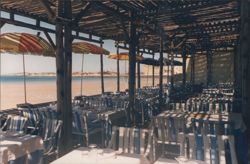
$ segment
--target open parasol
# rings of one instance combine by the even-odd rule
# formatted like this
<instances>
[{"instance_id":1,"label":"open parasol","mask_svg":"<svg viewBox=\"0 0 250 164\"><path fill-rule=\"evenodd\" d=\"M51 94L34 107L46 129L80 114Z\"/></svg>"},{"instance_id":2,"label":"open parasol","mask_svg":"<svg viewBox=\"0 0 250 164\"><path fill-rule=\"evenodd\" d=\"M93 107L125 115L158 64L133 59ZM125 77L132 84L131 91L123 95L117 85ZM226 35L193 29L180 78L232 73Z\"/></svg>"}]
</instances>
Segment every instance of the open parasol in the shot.
<instances>
[{"instance_id":1,"label":"open parasol","mask_svg":"<svg viewBox=\"0 0 250 164\"><path fill-rule=\"evenodd\" d=\"M25 59L24 55L35 55L51 57L55 57L55 52L52 46L44 39L38 36L26 33L5 33L0 35L0 52L3 53L18 54L22 54L23 56L23 65L24 85L24 93L25 103L27 103L26 79L25 70Z\"/></svg>"},{"instance_id":2,"label":"open parasol","mask_svg":"<svg viewBox=\"0 0 250 164\"><path fill-rule=\"evenodd\" d=\"M103 48L93 44L85 42L74 42L76 43L72 43L72 50L74 53L83 54L95 54L101 55L101 74L102 84L102 88L104 88L103 77L103 70L102 66L103 68L102 59L102 55L109 55L110 52L107 50ZM82 94L82 81L83 77L82 72L83 74L84 55L82 57L81 78L81 96Z\"/></svg>"},{"instance_id":3,"label":"open parasol","mask_svg":"<svg viewBox=\"0 0 250 164\"><path fill-rule=\"evenodd\" d=\"M115 54L110 54L108 57L108 58L113 59L125 60L129 60L129 53L127 52L122 52L118 54L113 53ZM144 58L142 56L136 55L136 61L140 61Z\"/></svg>"}]
</instances>

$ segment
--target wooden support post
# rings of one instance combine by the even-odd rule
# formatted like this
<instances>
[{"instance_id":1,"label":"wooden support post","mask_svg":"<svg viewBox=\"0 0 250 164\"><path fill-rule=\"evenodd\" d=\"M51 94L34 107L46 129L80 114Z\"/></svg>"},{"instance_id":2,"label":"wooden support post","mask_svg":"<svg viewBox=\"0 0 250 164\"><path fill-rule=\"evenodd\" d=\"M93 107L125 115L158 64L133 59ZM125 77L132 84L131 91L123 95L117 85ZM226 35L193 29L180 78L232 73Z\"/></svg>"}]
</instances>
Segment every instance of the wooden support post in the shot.
<instances>
[{"instance_id":1,"label":"wooden support post","mask_svg":"<svg viewBox=\"0 0 250 164\"><path fill-rule=\"evenodd\" d=\"M141 88L141 82L140 69L140 64L138 61L137 66L137 87L138 89Z\"/></svg>"},{"instance_id":2,"label":"wooden support post","mask_svg":"<svg viewBox=\"0 0 250 164\"><path fill-rule=\"evenodd\" d=\"M250 23L249 19L250 13L250 2L246 0L240 0L240 16L241 14L240 21L240 35L239 39L238 52L236 60L236 72L234 100L234 104L233 108L234 112L242 113L243 119L247 126L247 130L248 138L250 137L250 117L249 106L249 102L247 105L247 100L249 101L250 96L249 93L249 81L250 79L248 77L250 73L249 72L249 59L250 47L249 49L250 41L249 35L250 33ZM241 137L241 141L236 140L234 145L238 145L238 143L241 143L241 146L236 146L236 152L238 147L238 150L239 148L237 155L238 163L247 163L248 161L249 160L245 158L249 155L249 152L245 151L243 151L247 148L245 147L248 146L248 151L250 151L250 147L249 142L248 142ZM242 143L246 142L247 143L243 144Z\"/></svg>"},{"instance_id":3,"label":"wooden support post","mask_svg":"<svg viewBox=\"0 0 250 164\"><path fill-rule=\"evenodd\" d=\"M190 81L193 86L195 83L195 54L191 54L191 69L190 73L191 71Z\"/></svg>"},{"instance_id":4,"label":"wooden support post","mask_svg":"<svg viewBox=\"0 0 250 164\"><path fill-rule=\"evenodd\" d=\"M101 92L103 95L104 91L104 80L103 67L103 54L101 54L100 57L100 65L101 79ZM100 47L103 47L103 43L102 44L101 42Z\"/></svg>"},{"instance_id":5,"label":"wooden support post","mask_svg":"<svg viewBox=\"0 0 250 164\"><path fill-rule=\"evenodd\" d=\"M170 78L170 67L168 63L167 64L167 83L169 86ZM167 57L167 61L171 61L169 59L170 54L168 52Z\"/></svg>"},{"instance_id":6,"label":"wooden support post","mask_svg":"<svg viewBox=\"0 0 250 164\"><path fill-rule=\"evenodd\" d=\"M136 70L135 72L136 62L136 49L137 43L138 38L136 34L136 21L135 23L136 16L134 12L130 12L130 17L131 19L129 25L130 23L130 31L129 49L129 86L129 107L128 112L127 112L129 116L128 119L128 125L134 125L135 121L135 117L134 113L135 107L135 78Z\"/></svg>"},{"instance_id":7,"label":"wooden support post","mask_svg":"<svg viewBox=\"0 0 250 164\"><path fill-rule=\"evenodd\" d=\"M160 57L159 59L160 63L159 82L160 87L159 90L159 101L161 106L163 103L163 40L164 39L160 38Z\"/></svg>"},{"instance_id":8,"label":"wooden support post","mask_svg":"<svg viewBox=\"0 0 250 164\"><path fill-rule=\"evenodd\" d=\"M71 148L72 130L72 101L71 103L72 96L71 92L72 70L72 34L71 28L68 22L60 23L62 22L56 22L56 44L57 52L56 56L57 70L57 109L59 113L59 119L63 121L61 136L59 143L59 150L60 154L64 154L68 152ZM65 0L58 0L58 16L67 19L71 19L72 15L71 6L71 1ZM63 37L63 26L65 33Z\"/></svg>"},{"instance_id":9,"label":"wooden support post","mask_svg":"<svg viewBox=\"0 0 250 164\"><path fill-rule=\"evenodd\" d=\"M211 50L207 51L206 58L207 56L207 86L211 84L212 82L212 55L213 55L211 51L209 51Z\"/></svg>"},{"instance_id":10,"label":"wooden support post","mask_svg":"<svg viewBox=\"0 0 250 164\"><path fill-rule=\"evenodd\" d=\"M153 64L152 69L152 86L156 85L155 84L155 68ZM153 60L155 56L155 55L154 53L153 56Z\"/></svg>"},{"instance_id":11,"label":"wooden support post","mask_svg":"<svg viewBox=\"0 0 250 164\"><path fill-rule=\"evenodd\" d=\"M187 57L186 53L186 49L184 46L183 49L182 55L183 59L182 72L182 83L184 87L186 84L186 61Z\"/></svg>"},{"instance_id":12,"label":"wooden support post","mask_svg":"<svg viewBox=\"0 0 250 164\"><path fill-rule=\"evenodd\" d=\"M141 88L141 83L140 70L140 64L141 63L137 62L137 87L138 89ZM137 48L137 53L139 56L139 48Z\"/></svg>"},{"instance_id":13,"label":"wooden support post","mask_svg":"<svg viewBox=\"0 0 250 164\"><path fill-rule=\"evenodd\" d=\"M174 44L172 40L171 45L171 88L173 88L174 84L174 52L175 54L173 47L174 49Z\"/></svg>"},{"instance_id":14,"label":"wooden support post","mask_svg":"<svg viewBox=\"0 0 250 164\"><path fill-rule=\"evenodd\" d=\"M120 70L119 67L120 69L119 62L119 56L117 59L117 92L120 92ZM117 55L119 55L119 47L117 43Z\"/></svg>"}]
</instances>

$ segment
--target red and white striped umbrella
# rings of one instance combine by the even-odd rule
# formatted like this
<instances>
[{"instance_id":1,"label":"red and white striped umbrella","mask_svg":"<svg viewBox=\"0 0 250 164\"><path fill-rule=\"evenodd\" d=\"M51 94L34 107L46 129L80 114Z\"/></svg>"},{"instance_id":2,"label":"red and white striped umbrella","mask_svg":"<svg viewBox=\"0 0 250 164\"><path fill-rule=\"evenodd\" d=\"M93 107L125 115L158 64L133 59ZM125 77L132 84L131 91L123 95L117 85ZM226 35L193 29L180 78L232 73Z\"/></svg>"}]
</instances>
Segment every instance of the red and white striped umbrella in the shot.
<instances>
[{"instance_id":1,"label":"red and white striped umbrella","mask_svg":"<svg viewBox=\"0 0 250 164\"><path fill-rule=\"evenodd\" d=\"M0 53L20 54L23 55L23 65L24 85L24 99L26 104L27 102L27 96L25 68L25 60L24 55L39 55L50 57L55 57L55 51L53 47L45 40L39 36L34 35L26 33L4 33L0 35Z\"/></svg>"},{"instance_id":2,"label":"red and white striped umbrella","mask_svg":"<svg viewBox=\"0 0 250 164\"><path fill-rule=\"evenodd\" d=\"M0 35L0 52L4 53L19 54L23 54L40 55L44 56L55 57L55 52L53 48L46 40L39 36L34 35L25 33L5 33Z\"/></svg>"},{"instance_id":3,"label":"red and white striped umbrella","mask_svg":"<svg viewBox=\"0 0 250 164\"><path fill-rule=\"evenodd\" d=\"M98 54L109 55L110 52L107 50L103 48L93 44L85 42L76 42L72 43L72 50L74 53L89 54Z\"/></svg>"}]
</instances>

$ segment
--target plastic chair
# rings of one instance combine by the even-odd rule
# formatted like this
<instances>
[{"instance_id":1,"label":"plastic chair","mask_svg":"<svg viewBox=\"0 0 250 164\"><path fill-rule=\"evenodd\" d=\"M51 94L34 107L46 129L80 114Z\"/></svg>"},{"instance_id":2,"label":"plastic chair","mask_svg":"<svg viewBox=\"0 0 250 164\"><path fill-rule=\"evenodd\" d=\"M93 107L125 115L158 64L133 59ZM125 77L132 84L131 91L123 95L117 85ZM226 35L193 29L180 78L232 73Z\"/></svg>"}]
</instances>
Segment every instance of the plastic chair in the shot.
<instances>
[{"instance_id":1,"label":"plastic chair","mask_svg":"<svg viewBox=\"0 0 250 164\"><path fill-rule=\"evenodd\" d=\"M83 145L86 146L88 145L88 133L87 133L88 131L87 124L86 120L87 118L85 114L81 114L81 113L77 111L73 111L73 115L72 128L72 132L73 136L76 136L77 140L77 144Z\"/></svg>"},{"instance_id":2,"label":"plastic chair","mask_svg":"<svg viewBox=\"0 0 250 164\"><path fill-rule=\"evenodd\" d=\"M50 161L51 159L58 158L58 150L59 141L61 134L62 121L61 120L51 119L47 119L42 122L43 129L42 129L43 131L42 135L44 146L44 160L46 164L46 161Z\"/></svg>"},{"instance_id":3,"label":"plastic chair","mask_svg":"<svg viewBox=\"0 0 250 164\"><path fill-rule=\"evenodd\" d=\"M17 115L8 115L6 120L4 124L1 129L6 131L13 132L26 133L27 128L27 124L28 118L26 117L21 116Z\"/></svg>"}]
</instances>

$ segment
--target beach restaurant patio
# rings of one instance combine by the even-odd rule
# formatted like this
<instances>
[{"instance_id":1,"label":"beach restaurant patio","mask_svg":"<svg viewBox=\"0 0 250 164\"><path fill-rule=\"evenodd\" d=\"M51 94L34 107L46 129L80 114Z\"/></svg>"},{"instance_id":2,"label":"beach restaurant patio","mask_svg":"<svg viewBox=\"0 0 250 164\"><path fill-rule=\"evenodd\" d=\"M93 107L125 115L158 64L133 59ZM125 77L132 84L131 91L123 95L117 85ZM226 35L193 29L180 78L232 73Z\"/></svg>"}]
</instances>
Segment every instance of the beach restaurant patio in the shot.
<instances>
[{"instance_id":1,"label":"beach restaurant patio","mask_svg":"<svg viewBox=\"0 0 250 164\"><path fill-rule=\"evenodd\" d=\"M56 164L69 163L121 163L142 164L146 163L165 164L179 163L202 164L249 164L249 120L250 114L249 57L250 3L246 0L179 0L150 0L146 1L138 0L123 1L67 0L0 0L0 27L10 24L38 31L38 35L32 37L28 34L22 34L23 48L17 48L24 57L24 51L45 56L44 51L35 52L38 47L46 48L50 47L51 56L56 58L57 100L38 104L25 102L12 109L0 109L0 163L35 163L52 163ZM101 75L100 80L101 86L101 94L91 96L81 95L72 98L72 52L85 54L87 49L89 53L100 55ZM117 92L109 92L105 90L103 74L103 55L109 55L102 44L107 40L114 40L116 49L117 71ZM126 59L129 63L128 84L128 90L120 91L119 63L122 55L121 51L128 51ZM5 53L15 50L11 42L15 40L14 46L22 40L15 38L21 34L1 34L0 52ZM140 66L144 64L152 66L152 86L140 87ZM159 67L159 80L157 85L155 81L154 67ZM163 79L163 66L168 68L167 83ZM182 67L182 73L180 77L174 74L175 67ZM76 40L87 42L76 49ZM42 31L46 37L42 39L39 35ZM91 42L101 46L91 46ZM7 35L8 42L2 38ZM153 57L146 60L145 55ZM37 41L45 40L42 44Z\"/></svg>"}]
</instances>

